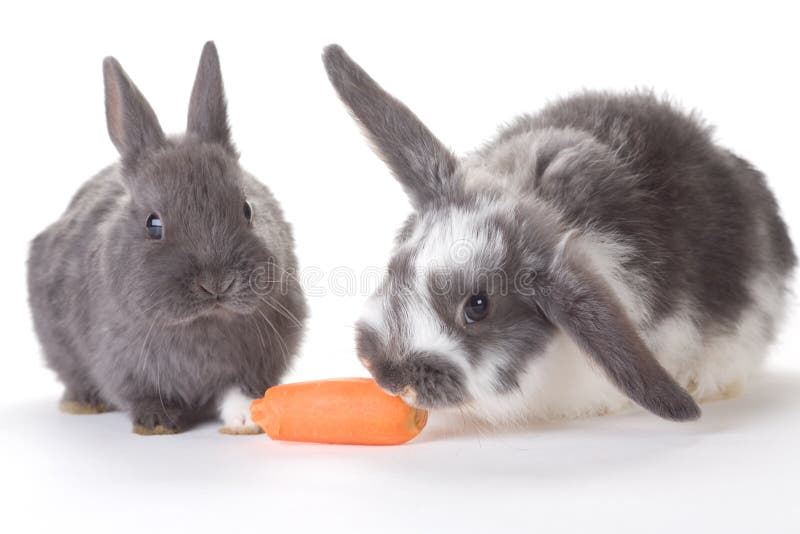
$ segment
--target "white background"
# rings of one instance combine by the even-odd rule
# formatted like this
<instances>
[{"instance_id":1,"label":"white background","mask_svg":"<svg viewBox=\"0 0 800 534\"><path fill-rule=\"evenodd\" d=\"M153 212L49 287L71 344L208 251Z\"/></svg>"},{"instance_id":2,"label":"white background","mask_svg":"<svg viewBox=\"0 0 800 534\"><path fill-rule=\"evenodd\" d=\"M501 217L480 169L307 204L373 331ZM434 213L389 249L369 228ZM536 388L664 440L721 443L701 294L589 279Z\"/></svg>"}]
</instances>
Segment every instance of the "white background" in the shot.
<instances>
[{"instance_id":1,"label":"white background","mask_svg":"<svg viewBox=\"0 0 800 534\"><path fill-rule=\"evenodd\" d=\"M125 3L15 2L0 6L0 143L3 183L2 325L4 345L0 366L0 531L44 531L258 531L583 532L798 532L800 381L798 315L793 313L763 375L741 399L706 406L702 421L678 426L639 412L591 420L534 426L517 432L494 432L432 417L431 427L412 445L385 449L278 444L262 436L238 438L218 435L211 424L181 436L142 438L132 435L123 414L71 418L56 411L60 387L43 365L26 304L25 261L29 239L58 217L78 185L117 157L105 128L101 67L104 55L115 55L151 103L167 132L183 130L189 93L202 44L210 38L217 41L229 102L230 118L243 165L272 188L294 227L301 265L330 271L339 265L358 272L385 265L393 233L410 209L399 187L369 149L328 84L319 57L323 45L338 41L386 88L405 101L443 141L462 154L488 138L499 124L576 89L650 87L701 113L717 127L717 140L751 160L767 174L795 238L800 224L798 188L798 16L777 4L622 3L502 2L438 4L409 2L322 3L138 2ZM358 288L336 296L324 282L317 284L306 343L289 380L363 374L353 353L352 325L366 294Z\"/></svg>"}]
</instances>

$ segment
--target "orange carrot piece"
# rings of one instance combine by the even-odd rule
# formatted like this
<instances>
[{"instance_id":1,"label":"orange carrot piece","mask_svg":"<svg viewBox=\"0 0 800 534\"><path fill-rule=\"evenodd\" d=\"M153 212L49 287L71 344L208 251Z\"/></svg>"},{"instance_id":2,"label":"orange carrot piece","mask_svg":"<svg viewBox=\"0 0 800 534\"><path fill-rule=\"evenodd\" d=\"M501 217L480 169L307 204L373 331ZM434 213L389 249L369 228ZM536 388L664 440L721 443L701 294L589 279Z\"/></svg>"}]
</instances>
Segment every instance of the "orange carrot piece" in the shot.
<instances>
[{"instance_id":1,"label":"orange carrot piece","mask_svg":"<svg viewBox=\"0 0 800 534\"><path fill-rule=\"evenodd\" d=\"M267 390L263 398L254 400L251 406L252 420L261 427L269 437L276 440L310 442L333 444L391 445L405 443L419 434L427 422L427 411L407 406L399 397L389 395L382 391L373 380L364 378L345 378L278 385Z\"/></svg>"}]
</instances>

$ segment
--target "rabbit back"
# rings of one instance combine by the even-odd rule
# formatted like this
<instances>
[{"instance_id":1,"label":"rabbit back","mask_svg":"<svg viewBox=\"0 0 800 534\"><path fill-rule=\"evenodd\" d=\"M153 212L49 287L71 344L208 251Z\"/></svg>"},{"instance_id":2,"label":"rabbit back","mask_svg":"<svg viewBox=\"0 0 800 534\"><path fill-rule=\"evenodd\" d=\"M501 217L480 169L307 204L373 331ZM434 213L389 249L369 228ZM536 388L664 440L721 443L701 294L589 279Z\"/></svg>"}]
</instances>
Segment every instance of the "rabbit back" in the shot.
<instances>
[{"instance_id":1,"label":"rabbit back","mask_svg":"<svg viewBox=\"0 0 800 534\"><path fill-rule=\"evenodd\" d=\"M552 104L536 115L521 117L481 151L480 158L492 168L514 166L512 177L524 170L518 161L509 164L509 159L523 159L516 151L524 150L528 159L532 142L535 162L524 161L529 170L517 179L522 189L527 188L556 207L570 226L607 232L635 250L624 266L645 275L653 285L650 296L652 319L662 318L675 310L677 292L693 299L704 321L733 323L750 300L747 280L769 272L780 278L790 272L796 261L788 232L763 175L746 161L712 143L711 130L695 117L676 110L671 104L646 93L627 95L588 93Z\"/></svg>"},{"instance_id":2,"label":"rabbit back","mask_svg":"<svg viewBox=\"0 0 800 534\"><path fill-rule=\"evenodd\" d=\"M28 292L35 330L42 344L47 364L56 371L67 387L65 398L89 403L101 398L99 387L91 375L90 349L86 346L94 315L89 302L94 291L89 274L92 270L91 265L97 261L101 243L100 234L104 226L110 219L114 209L125 189L117 178L115 167L108 167L83 185L73 197L66 210L58 220L35 237L31 244L28 262ZM73 394L81 398L70 399Z\"/></svg>"}]
</instances>

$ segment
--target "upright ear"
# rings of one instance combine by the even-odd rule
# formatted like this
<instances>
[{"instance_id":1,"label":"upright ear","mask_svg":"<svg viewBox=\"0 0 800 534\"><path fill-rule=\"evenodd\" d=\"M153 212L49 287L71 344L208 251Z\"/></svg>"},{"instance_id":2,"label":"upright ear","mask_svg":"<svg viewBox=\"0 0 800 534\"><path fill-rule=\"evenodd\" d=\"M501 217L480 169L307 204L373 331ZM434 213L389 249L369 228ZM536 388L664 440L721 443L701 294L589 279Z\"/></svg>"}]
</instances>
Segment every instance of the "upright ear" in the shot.
<instances>
[{"instance_id":1,"label":"upright ear","mask_svg":"<svg viewBox=\"0 0 800 534\"><path fill-rule=\"evenodd\" d=\"M191 96L187 124L187 130L195 134L202 140L220 144L231 152L236 153L231 138L227 115L227 108L218 55L216 47L212 40L204 44Z\"/></svg>"},{"instance_id":2,"label":"upright ear","mask_svg":"<svg viewBox=\"0 0 800 534\"><path fill-rule=\"evenodd\" d=\"M154 112L143 96L126 74L117 60L112 57L106 57L103 63L106 114L108 130L110 137L123 159L132 159L144 150L157 148L163 145L165 141L165 137Z\"/></svg>"},{"instance_id":3,"label":"upright ear","mask_svg":"<svg viewBox=\"0 0 800 534\"><path fill-rule=\"evenodd\" d=\"M536 299L546 316L566 333L605 373L618 389L639 405L663 418L677 421L694 420L701 415L700 409L688 392L681 388L659 363L638 334L633 323L604 281L581 264L583 259L567 246L553 261L550 272L544 278Z\"/></svg>"},{"instance_id":4,"label":"upright ear","mask_svg":"<svg viewBox=\"0 0 800 534\"><path fill-rule=\"evenodd\" d=\"M386 92L357 64L337 45L330 45L324 49L323 60L329 79L342 100L350 109L354 117L362 126L377 152L387 164L406 191L417 208L436 198L447 195L453 185L453 177L457 164L456 158L404 104Z\"/></svg>"}]
</instances>

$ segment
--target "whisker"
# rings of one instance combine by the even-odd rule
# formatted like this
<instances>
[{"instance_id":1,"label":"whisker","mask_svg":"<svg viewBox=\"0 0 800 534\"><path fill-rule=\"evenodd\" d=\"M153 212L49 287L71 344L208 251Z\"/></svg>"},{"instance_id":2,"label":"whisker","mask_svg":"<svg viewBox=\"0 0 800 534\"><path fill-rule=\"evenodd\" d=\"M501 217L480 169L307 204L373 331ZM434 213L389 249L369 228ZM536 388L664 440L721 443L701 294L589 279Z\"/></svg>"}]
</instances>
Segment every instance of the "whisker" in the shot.
<instances>
[{"instance_id":1,"label":"whisker","mask_svg":"<svg viewBox=\"0 0 800 534\"><path fill-rule=\"evenodd\" d=\"M142 298L142 302L151 302L158 292L160 288L154 288L148 295L148 296L143 299Z\"/></svg>"},{"instance_id":2,"label":"whisker","mask_svg":"<svg viewBox=\"0 0 800 534\"><path fill-rule=\"evenodd\" d=\"M172 418L167 410L165 405L160 387L160 358L156 358L156 388L159 400L163 411L165 415L173 425L177 425L176 421ZM174 330L169 340L171 342L174 338Z\"/></svg>"},{"instance_id":3,"label":"whisker","mask_svg":"<svg viewBox=\"0 0 800 534\"><path fill-rule=\"evenodd\" d=\"M149 306L140 313L145 314L157 306L165 302L171 298L170 296L167 296L160 299L159 299L154 303Z\"/></svg>"},{"instance_id":4,"label":"whisker","mask_svg":"<svg viewBox=\"0 0 800 534\"><path fill-rule=\"evenodd\" d=\"M290 312L283 307L283 311L276 306L277 303L274 301L271 302L261 297L258 297L263 303L268 305L280 315L293 322L298 328L302 328L302 323Z\"/></svg>"},{"instance_id":5,"label":"whisker","mask_svg":"<svg viewBox=\"0 0 800 534\"><path fill-rule=\"evenodd\" d=\"M141 372L145 371L148 358L146 351L147 344L151 333L156 323L156 320L152 320L144 338L141 350L138 359L139 365Z\"/></svg>"},{"instance_id":6,"label":"whisker","mask_svg":"<svg viewBox=\"0 0 800 534\"><path fill-rule=\"evenodd\" d=\"M260 330L260 326L254 317L250 315L249 319L253 322L262 350L262 352L267 353L267 348L264 339Z\"/></svg>"},{"instance_id":7,"label":"whisker","mask_svg":"<svg viewBox=\"0 0 800 534\"><path fill-rule=\"evenodd\" d=\"M270 327L273 331L277 339L280 344L280 348L282 348L282 356L285 366L288 366L288 348L279 332L278 331L275 326L266 316L260 309L256 309L256 310Z\"/></svg>"},{"instance_id":8,"label":"whisker","mask_svg":"<svg viewBox=\"0 0 800 534\"><path fill-rule=\"evenodd\" d=\"M282 303L276 299L271 299L270 302L272 304L278 306L296 323L299 328L302 328L302 322Z\"/></svg>"}]
</instances>

